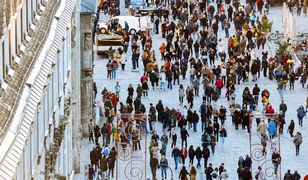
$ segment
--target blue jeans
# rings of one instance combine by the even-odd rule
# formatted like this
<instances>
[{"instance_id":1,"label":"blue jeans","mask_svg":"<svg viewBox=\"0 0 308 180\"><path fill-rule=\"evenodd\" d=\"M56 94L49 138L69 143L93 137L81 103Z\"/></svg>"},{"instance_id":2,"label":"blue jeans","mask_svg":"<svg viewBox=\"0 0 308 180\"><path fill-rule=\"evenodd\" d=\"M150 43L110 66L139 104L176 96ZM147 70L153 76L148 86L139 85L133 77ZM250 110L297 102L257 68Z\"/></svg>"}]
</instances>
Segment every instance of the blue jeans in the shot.
<instances>
[{"instance_id":1,"label":"blue jeans","mask_svg":"<svg viewBox=\"0 0 308 180\"><path fill-rule=\"evenodd\" d=\"M162 166L161 167L161 171L162 177L166 176L165 177L167 176L166 167Z\"/></svg>"},{"instance_id":2,"label":"blue jeans","mask_svg":"<svg viewBox=\"0 0 308 180\"><path fill-rule=\"evenodd\" d=\"M161 82L160 85L160 89L165 89L165 82Z\"/></svg>"},{"instance_id":3,"label":"blue jeans","mask_svg":"<svg viewBox=\"0 0 308 180\"><path fill-rule=\"evenodd\" d=\"M168 81L167 89L168 87L168 89L172 89L172 81Z\"/></svg>"},{"instance_id":4,"label":"blue jeans","mask_svg":"<svg viewBox=\"0 0 308 180\"><path fill-rule=\"evenodd\" d=\"M116 70L112 70L112 78L114 78L115 80L116 76Z\"/></svg>"},{"instance_id":5,"label":"blue jeans","mask_svg":"<svg viewBox=\"0 0 308 180\"><path fill-rule=\"evenodd\" d=\"M197 158L197 168L200 167L201 167L201 162L200 164L201 158Z\"/></svg>"},{"instance_id":6,"label":"blue jeans","mask_svg":"<svg viewBox=\"0 0 308 180\"><path fill-rule=\"evenodd\" d=\"M207 123L205 121L201 123L202 125L202 131L204 131L207 127Z\"/></svg>"},{"instance_id":7,"label":"blue jeans","mask_svg":"<svg viewBox=\"0 0 308 180\"><path fill-rule=\"evenodd\" d=\"M193 128L194 132L197 132L197 122L193 122Z\"/></svg>"},{"instance_id":8,"label":"blue jeans","mask_svg":"<svg viewBox=\"0 0 308 180\"><path fill-rule=\"evenodd\" d=\"M281 99L285 99L283 97L283 90L282 89L278 89L278 93L279 93Z\"/></svg>"},{"instance_id":9,"label":"blue jeans","mask_svg":"<svg viewBox=\"0 0 308 180\"><path fill-rule=\"evenodd\" d=\"M179 161L179 156L174 156L175 168L176 169L177 169Z\"/></svg>"},{"instance_id":10,"label":"blue jeans","mask_svg":"<svg viewBox=\"0 0 308 180\"><path fill-rule=\"evenodd\" d=\"M151 122L151 126L153 131L157 130L156 129L155 126L156 122Z\"/></svg>"},{"instance_id":11,"label":"blue jeans","mask_svg":"<svg viewBox=\"0 0 308 180\"><path fill-rule=\"evenodd\" d=\"M221 144L223 148L224 142L225 137L223 137L225 136L221 137Z\"/></svg>"},{"instance_id":12,"label":"blue jeans","mask_svg":"<svg viewBox=\"0 0 308 180\"><path fill-rule=\"evenodd\" d=\"M190 75L190 81L191 83L194 79L194 75Z\"/></svg>"},{"instance_id":13,"label":"blue jeans","mask_svg":"<svg viewBox=\"0 0 308 180\"><path fill-rule=\"evenodd\" d=\"M162 120L163 124L163 129L166 129L166 120L164 120L166 119Z\"/></svg>"},{"instance_id":14,"label":"blue jeans","mask_svg":"<svg viewBox=\"0 0 308 180\"><path fill-rule=\"evenodd\" d=\"M279 164L275 163L273 163L275 174L277 173L278 168Z\"/></svg>"},{"instance_id":15,"label":"blue jeans","mask_svg":"<svg viewBox=\"0 0 308 180\"><path fill-rule=\"evenodd\" d=\"M132 63L133 69L136 69L136 61L134 60L132 60Z\"/></svg>"},{"instance_id":16,"label":"blue jeans","mask_svg":"<svg viewBox=\"0 0 308 180\"><path fill-rule=\"evenodd\" d=\"M185 156L183 159L182 157L182 162L184 166L185 164L185 158L186 160Z\"/></svg>"}]
</instances>

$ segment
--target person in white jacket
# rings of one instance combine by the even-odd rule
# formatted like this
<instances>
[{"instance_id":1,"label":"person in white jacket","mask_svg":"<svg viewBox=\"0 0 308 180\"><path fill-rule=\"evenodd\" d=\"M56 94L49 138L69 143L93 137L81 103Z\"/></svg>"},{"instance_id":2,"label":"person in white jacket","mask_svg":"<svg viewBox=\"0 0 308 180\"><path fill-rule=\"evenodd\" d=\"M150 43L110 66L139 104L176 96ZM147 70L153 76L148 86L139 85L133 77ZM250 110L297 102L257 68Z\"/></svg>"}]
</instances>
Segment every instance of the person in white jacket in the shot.
<instances>
[{"instance_id":1,"label":"person in white jacket","mask_svg":"<svg viewBox=\"0 0 308 180\"><path fill-rule=\"evenodd\" d=\"M159 81L160 79L160 88L161 90L165 90L166 76L165 72L163 71L161 71L159 77L160 77Z\"/></svg>"},{"instance_id":2,"label":"person in white jacket","mask_svg":"<svg viewBox=\"0 0 308 180\"><path fill-rule=\"evenodd\" d=\"M228 174L226 170L227 169L224 169L220 176L221 180L227 180L228 178Z\"/></svg>"},{"instance_id":3,"label":"person in white jacket","mask_svg":"<svg viewBox=\"0 0 308 180\"><path fill-rule=\"evenodd\" d=\"M179 88L179 97L180 105L184 104L183 103L183 100L185 95L185 91L183 85L181 84Z\"/></svg>"}]
</instances>

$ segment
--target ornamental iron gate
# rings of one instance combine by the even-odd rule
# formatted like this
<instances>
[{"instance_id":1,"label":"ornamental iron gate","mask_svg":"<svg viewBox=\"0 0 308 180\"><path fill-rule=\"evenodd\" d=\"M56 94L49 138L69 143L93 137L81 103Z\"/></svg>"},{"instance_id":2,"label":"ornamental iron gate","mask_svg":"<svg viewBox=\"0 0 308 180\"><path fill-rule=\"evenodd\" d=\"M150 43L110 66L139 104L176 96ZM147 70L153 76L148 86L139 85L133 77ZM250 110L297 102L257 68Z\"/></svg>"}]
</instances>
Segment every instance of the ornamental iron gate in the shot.
<instances>
[{"instance_id":1,"label":"ornamental iron gate","mask_svg":"<svg viewBox=\"0 0 308 180\"><path fill-rule=\"evenodd\" d=\"M272 153L276 150L280 153L280 123L277 114L252 114L252 112L249 116L250 128L249 138L250 144L250 155L252 162L251 169L252 175L252 179L255 179L255 175L258 171L258 167L261 166L264 176L265 174L266 179L281 180L281 163L278 168L277 174L274 173L274 167L272 161ZM268 132L267 128L270 120L275 120L277 126L276 127L277 131L275 136L271 138ZM268 138L267 145L265 145L265 154L263 150L263 146L261 143L262 135L264 132Z\"/></svg>"},{"instance_id":2,"label":"ornamental iron gate","mask_svg":"<svg viewBox=\"0 0 308 180\"><path fill-rule=\"evenodd\" d=\"M116 164L116 180L122 180L124 179L129 180L139 180L146 179L147 167L146 169L147 159L147 142L148 122L147 115L143 114L118 114L117 117L117 128L120 133L120 140L116 146L118 154Z\"/></svg>"}]
</instances>

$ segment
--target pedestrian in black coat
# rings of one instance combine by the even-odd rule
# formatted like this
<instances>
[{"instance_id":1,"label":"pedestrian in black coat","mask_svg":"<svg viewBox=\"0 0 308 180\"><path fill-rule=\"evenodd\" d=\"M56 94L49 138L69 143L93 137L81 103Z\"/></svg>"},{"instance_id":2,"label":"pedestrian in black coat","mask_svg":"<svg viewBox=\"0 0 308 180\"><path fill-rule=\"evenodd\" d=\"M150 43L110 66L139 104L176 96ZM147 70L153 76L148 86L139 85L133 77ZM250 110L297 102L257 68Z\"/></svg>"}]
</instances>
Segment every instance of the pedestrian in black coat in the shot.
<instances>
[{"instance_id":1,"label":"pedestrian in black coat","mask_svg":"<svg viewBox=\"0 0 308 180\"><path fill-rule=\"evenodd\" d=\"M214 170L212 167L212 166L211 162L208 167L205 169L206 179L207 180L212 180L212 176L211 175Z\"/></svg>"},{"instance_id":2,"label":"pedestrian in black coat","mask_svg":"<svg viewBox=\"0 0 308 180\"><path fill-rule=\"evenodd\" d=\"M95 146L92 151L90 153L90 159L92 167L96 167L98 166L98 162L99 160L97 156L97 152ZM96 172L96 168L95 169Z\"/></svg>"},{"instance_id":3,"label":"pedestrian in black coat","mask_svg":"<svg viewBox=\"0 0 308 180\"><path fill-rule=\"evenodd\" d=\"M242 177L242 180L251 180L251 172L250 171L246 166L243 171L242 171L240 176Z\"/></svg>"},{"instance_id":4,"label":"pedestrian in black coat","mask_svg":"<svg viewBox=\"0 0 308 180\"><path fill-rule=\"evenodd\" d=\"M195 153L195 149L194 151L193 145L191 145L188 151L189 161L190 165L194 165L193 164Z\"/></svg>"},{"instance_id":5,"label":"pedestrian in black coat","mask_svg":"<svg viewBox=\"0 0 308 180\"><path fill-rule=\"evenodd\" d=\"M108 170L108 159L104 156L103 156L100 162L100 169L105 176L107 175L106 171Z\"/></svg>"},{"instance_id":6,"label":"pedestrian in black coat","mask_svg":"<svg viewBox=\"0 0 308 180\"><path fill-rule=\"evenodd\" d=\"M95 172L91 164L87 165L89 166L88 169L88 180L93 180L95 176Z\"/></svg>"},{"instance_id":7,"label":"pedestrian in black coat","mask_svg":"<svg viewBox=\"0 0 308 180\"><path fill-rule=\"evenodd\" d=\"M114 146L113 148L112 146L112 148L109 155L108 159L108 163L109 173L108 173L110 177L110 173L113 179L114 176L114 170L116 158L117 153Z\"/></svg>"},{"instance_id":8,"label":"pedestrian in black coat","mask_svg":"<svg viewBox=\"0 0 308 180\"><path fill-rule=\"evenodd\" d=\"M291 120L290 124L288 128L288 131L291 137L292 138L293 138L293 134L295 126L294 120Z\"/></svg>"},{"instance_id":9,"label":"pedestrian in black coat","mask_svg":"<svg viewBox=\"0 0 308 180\"><path fill-rule=\"evenodd\" d=\"M182 148L185 141L185 147L187 147L187 137L189 137L189 135L186 129L187 128L183 128L182 127L181 132L182 146Z\"/></svg>"},{"instance_id":10,"label":"pedestrian in black coat","mask_svg":"<svg viewBox=\"0 0 308 180\"><path fill-rule=\"evenodd\" d=\"M292 178L292 180L300 180L301 177L295 169L294 175L293 173Z\"/></svg>"}]
</instances>

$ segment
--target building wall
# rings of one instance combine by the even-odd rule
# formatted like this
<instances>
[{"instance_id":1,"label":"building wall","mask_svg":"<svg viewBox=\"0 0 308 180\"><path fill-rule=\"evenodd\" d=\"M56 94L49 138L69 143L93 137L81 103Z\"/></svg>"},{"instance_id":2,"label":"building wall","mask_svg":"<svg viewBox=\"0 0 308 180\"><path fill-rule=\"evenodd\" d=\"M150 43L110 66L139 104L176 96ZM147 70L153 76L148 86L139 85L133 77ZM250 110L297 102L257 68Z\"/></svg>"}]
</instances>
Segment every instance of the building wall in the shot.
<instances>
[{"instance_id":1,"label":"building wall","mask_svg":"<svg viewBox=\"0 0 308 180\"><path fill-rule=\"evenodd\" d=\"M71 28L66 30L63 40L60 44L56 58L54 61L54 65L53 70L49 78L49 82L46 87L36 114L36 118L32 126L31 132L25 146L24 150L23 157L19 163L16 173L16 180L27 180L32 177L35 179L45 179L45 158L47 150L49 150L54 139L54 128L58 127L65 114L65 99L70 97L71 93L72 81L71 72L72 64L71 53L72 55L71 46ZM57 161L55 167L55 174L61 176L65 176L68 178L73 168L71 161L73 157L71 141L72 141L72 117L69 115L63 139L58 153L57 154Z\"/></svg>"},{"instance_id":2,"label":"building wall","mask_svg":"<svg viewBox=\"0 0 308 180\"><path fill-rule=\"evenodd\" d=\"M53 69L48 77L48 82L45 87L36 111L36 115L31 126L31 131L27 140L15 174L15 179L19 180L38 179L46 179L48 173L48 169L50 152L54 149L57 132L63 121L65 121L64 135L60 143L59 150L56 154L57 157L52 176L48 179L54 179L57 177L63 177L70 178L73 171L78 174L80 170L79 160L80 155L80 142L82 138L81 103L81 91L82 87L88 87L92 90L92 82L91 77L83 75L84 71L89 72L92 77L92 51L88 49L87 54L91 56L87 61L87 68L81 61L80 54L83 50L80 46L80 23L79 0L76 0L77 4L71 18L67 28L64 33L62 41L58 47L58 51L53 63ZM28 43L26 39L31 35L35 36L30 27L36 20L35 18L40 8L42 0L6 0L6 2L17 2L16 6L11 4L16 10L11 12L7 10L7 3L0 7L0 20L4 26L0 30L3 34L0 40L0 82L7 81L7 72L10 68L14 69L14 58L22 53L20 47ZM8 25L5 25L7 15L11 14ZM93 37L89 28L85 33L90 33L90 37ZM88 83L81 83L84 77ZM90 92L88 98L92 100L92 95ZM87 114L91 117L91 110ZM70 2L66 0L60 2L66 2ZM88 103L92 106L92 101Z\"/></svg>"},{"instance_id":3,"label":"building wall","mask_svg":"<svg viewBox=\"0 0 308 180\"><path fill-rule=\"evenodd\" d=\"M0 82L7 81L7 73L10 68L14 69L13 62L17 57L20 52L19 47L27 43L24 37L31 33L30 26L36 22L35 17L38 16L38 10L42 3L41 2L42 0L7 0L1 1L1 5L0 18L0 77Z\"/></svg>"},{"instance_id":4,"label":"building wall","mask_svg":"<svg viewBox=\"0 0 308 180\"><path fill-rule=\"evenodd\" d=\"M64 115L64 106L65 96L69 96L71 90L69 89L71 78L69 73L70 69L69 65L70 57L70 29L68 29L63 40L62 44L59 49L53 72L50 77L50 81L43 96L41 104L37 111L37 115L31 130L31 134L26 144L22 160L19 164L17 171L16 178L18 180L26 180L31 178L31 176L37 179L44 179L45 164L44 161L44 154L50 143L52 142L53 138L52 128L58 126L60 120ZM58 155L56 167L56 172L60 175L68 175L72 167L68 161L71 157L71 145L70 147L71 136L70 132L72 131L71 126L72 120L69 116L64 136ZM45 144L44 146L44 139L48 140ZM53 120L54 124L50 124ZM45 138L46 134L48 137Z\"/></svg>"}]
</instances>

